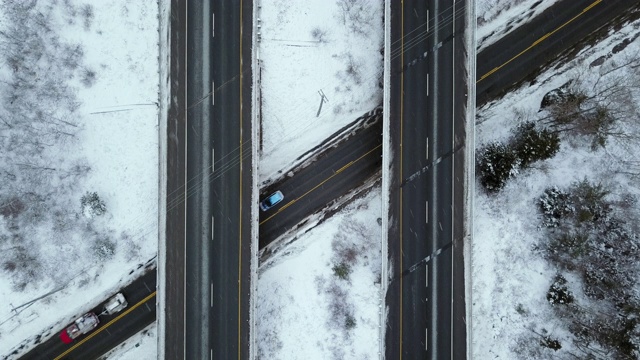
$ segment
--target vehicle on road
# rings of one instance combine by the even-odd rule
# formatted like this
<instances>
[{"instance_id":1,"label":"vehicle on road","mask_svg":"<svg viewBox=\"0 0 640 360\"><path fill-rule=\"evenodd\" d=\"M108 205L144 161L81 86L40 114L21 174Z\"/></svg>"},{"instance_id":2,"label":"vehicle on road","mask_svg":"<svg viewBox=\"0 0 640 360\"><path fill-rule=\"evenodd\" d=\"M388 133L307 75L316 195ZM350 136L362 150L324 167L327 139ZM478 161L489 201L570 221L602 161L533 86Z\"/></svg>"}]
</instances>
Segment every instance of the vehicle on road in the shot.
<instances>
[{"instance_id":1,"label":"vehicle on road","mask_svg":"<svg viewBox=\"0 0 640 360\"><path fill-rule=\"evenodd\" d=\"M104 314L109 315L113 315L119 312L125 308L129 304L122 293L118 293L112 297L105 303L104 308Z\"/></svg>"},{"instance_id":2,"label":"vehicle on road","mask_svg":"<svg viewBox=\"0 0 640 360\"><path fill-rule=\"evenodd\" d=\"M66 344L70 344L75 339L81 335L86 334L97 327L99 323L98 317L94 312L90 312L83 315L77 319L70 325L60 333L60 337L62 341Z\"/></svg>"},{"instance_id":3,"label":"vehicle on road","mask_svg":"<svg viewBox=\"0 0 640 360\"><path fill-rule=\"evenodd\" d=\"M283 193L281 191L277 191L265 199L261 202L260 203L260 208L262 211L266 211L270 209L279 203L284 199Z\"/></svg>"}]
</instances>

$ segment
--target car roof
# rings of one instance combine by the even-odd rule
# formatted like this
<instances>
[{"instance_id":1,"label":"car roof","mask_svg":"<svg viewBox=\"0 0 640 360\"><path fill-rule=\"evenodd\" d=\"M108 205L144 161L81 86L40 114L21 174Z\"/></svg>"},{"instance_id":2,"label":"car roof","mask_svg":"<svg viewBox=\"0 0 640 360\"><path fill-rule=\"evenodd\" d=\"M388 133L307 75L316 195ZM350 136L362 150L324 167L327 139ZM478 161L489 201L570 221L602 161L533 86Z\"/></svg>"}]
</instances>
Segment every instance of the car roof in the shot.
<instances>
[{"instance_id":1,"label":"car roof","mask_svg":"<svg viewBox=\"0 0 640 360\"><path fill-rule=\"evenodd\" d=\"M272 199L282 199L283 197L283 195L281 191L276 191L276 192L272 194L269 198Z\"/></svg>"}]
</instances>

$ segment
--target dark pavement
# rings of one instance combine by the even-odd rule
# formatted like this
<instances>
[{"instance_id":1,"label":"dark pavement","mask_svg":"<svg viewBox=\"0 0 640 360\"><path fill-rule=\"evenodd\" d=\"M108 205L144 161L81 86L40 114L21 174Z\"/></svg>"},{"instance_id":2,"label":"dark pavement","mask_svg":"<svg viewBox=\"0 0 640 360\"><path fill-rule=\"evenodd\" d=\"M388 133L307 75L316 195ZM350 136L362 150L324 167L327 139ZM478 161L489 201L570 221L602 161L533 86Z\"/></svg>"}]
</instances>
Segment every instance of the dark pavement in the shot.
<instances>
[{"instance_id":1,"label":"dark pavement","mask_svg":"<svg viewBox=\"0 0 640 360\"><path fill-rule=\"evenodd\" d=\"M210 348L204 356L209 356L213 359L250 359L250 308L251 273L252 211L256 211L257 205L251 198L252 190L251 117L252 95L251 81L252 1L246 0L212 1L212 10L215 15L215 33L212 44L212 76L215 86L212 122L209 134L213 141L213 160L215 164L212 172L210 209L213 223L211 227L206 227L206 236L201 239L211 244L208 254L210 277L208 281L206 310L200 315L208 318L203 325L211 329L209 336ZM193 358L205 358L196 353Z\"/></svg>"},{"instance_id":2,"label":"dark pavement","mask_svg":"<svg viewBox=\"0 0 640 360\"><path fill-rule=\"evenodd\" d=\"M303 220L310 215L316 213L347 193L363 184L374 176L379 176L381 161L382 122L380 110L370 117L366 117L363 124L358 124L359 128L339 146L333 147L321 154L313 164L296 172L295 176L287 178L283 181L272 184L261 191L261 199L280 189L286 198L273 208L260 214L259 247L263 249L284 232L300 225ZM360 141L350 141L355 137Z\"/></svg>"},{"instance_id":3,"label":"dark pavement","mask_svg":"<svg viewBox=\"0 0 640 360\"><path fill-rule=\"evenodd\" d=\"M391 155L399 159L391 164L388 246L391 274L386 299L389 311L386 333L386 357L396 359L443 359L466 354L466 334L464 320L464 280L461 230L464 224L462 220L465 169L464 162L465 126L466 120L467 62L464 39L465 2L435 1L408 4L392 3L391 40L402 50L396 50L391 65L391 90L390 127Z\"/></svg>"},{"instance_id":4,"label":"dark pavement","mask_svg":"<svg viewBox=\"0 0 640 360\"><path fill-rule=\"evenodd\" d=\"M167 359L178 359L184 357L184 330L176 331L176 329L184 329L185 324L184 311L184 280L185 216L186 156L185 138L186 134L185 117L186 83L185 79L186 63L186 28L187 22L185 1L171 0L170 35L170 69L169 78L171 102L168 106L166 137L167 137L166 192L166 200L165 258L164 263L169 265L159 268L158 272L163 274L165 281L159 287L160 295L163 299L164 309L159 310L165 312L161 318L164 322L161 326L172 331L159 332L158 336L164 336L165 347L164 352Z\"/></svg>"},{"instance_id":5,"label":"dark pavement","mask_svg":"<svg viewBox=\"0 0 640 360\"><path fill-rule=\"evenodd\" d=\"M531 80L533 75L537 74L538 69L556 59L560 53L573 47L598 29L608 24L615 18L633 9L637 10L640 5L638 1L618 0L564 0L555 4L528 23L524 24L492 45L488 47L479 54L477 64L477 106L481 106L488 101L501 97L522 81Z\"/></svg>"},{"instance_id":6,"label":"dark pavement","mask_svg":"<svg viewBox=\"0 0 640 360\"><path fill-rule=\"evenodd\" d=\"M56 329L52 337L32 350L20 359L32 359L36 360L47 359L85 360L96 359L120 343L139 332L155 321L156 315L156 279L155 262L147 263L148 271L133 283L120 290L128 301L128 306L119 313L112 315L99 315L100 322L97 328L88 333L77 338L70 344L64 344L59 337L59 333L64 329ZM103 304L89 310L98 315L103 311ZM73 320L71 320L65 327L69 325ZM83 314L77 314L78 318Z\"/></svg>"}]
</instances>

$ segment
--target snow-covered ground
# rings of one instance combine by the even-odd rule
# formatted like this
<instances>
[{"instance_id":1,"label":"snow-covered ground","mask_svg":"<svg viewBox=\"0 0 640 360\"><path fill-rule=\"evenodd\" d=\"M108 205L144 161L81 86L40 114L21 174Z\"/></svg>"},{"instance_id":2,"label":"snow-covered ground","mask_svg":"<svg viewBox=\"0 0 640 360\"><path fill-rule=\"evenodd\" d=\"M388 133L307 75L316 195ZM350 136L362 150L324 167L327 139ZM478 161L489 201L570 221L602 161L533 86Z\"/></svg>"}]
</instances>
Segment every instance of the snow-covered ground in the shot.
<instances>
[{"instance_id":1,"label":"snow-covered ground","mask_svg":"<svg viewBox=\"0 0 640 360\"><path fill-rule=\"evenodd\" d=\"M379 335L381 294L380 221L381 208L380 187L375 187L362 198L357 199L326 221L304 234L300 234L296 241L261 265L258 285L257 314L258 358L265 359L377 359L382 339Z\"/></svg>"},{"instance_id":2,"label":"snow-covered ground","mask_svg":"<svg viewBox=\"0 0 640 360\"><path fill-rule=\"evenodd\" d=\"M42 335L41 341L54 335L76 316L96 305L137 276L138 272L130 273L140 264L152 260L157 254L158 222L158 81L158 6L156 2L134 2L119 0L105 2L59 1L37 2L38 12L51 15L49 26L53 32L48 34L63 43L77 45L82 76L65 80L79 103L73 115L79 130L74 139L63 143L50 154L52 159L65 159L64 163L50 163L51 167L65 166L66 162L80 161L92 169L68 193L69 214L80 213L80 197L88 191L96 192L106 205L106 214L86 220L86 226L105 236L106 256L97 257L90 237L85 229L61 229L44 224L33 236L32 250L40 262L41 268L36 280L18 291L11 273L4 267L0 277L0 357L19 347L29 348L38 334ZM11 233L4 225L9 219L0 217L2 233ZM49 107L56 108L59 103L50 103Z\"/></svg>"},{"instance_id":3,"label":"snow-covered ground","mask_svg":"<svg viewBox=\"0 0 640 360\"><path fill-rule=\"evenodd\" d=\"M572 338L562 321L558 320L545 296L558 269L547 262L534 247L544 243L546 233L542 228L535 202L546 188L554 185L564 189L571 183L585 179L602 184L611 191L610 197L617 198L629 195L637 199L640 194L637 178L630 174L639 170L622 161L639 158L640 150L637 143L640 132L637 105L640 101L637 85L640 81L640 74L637 70L640 45L638 38L640 23L636 21L611 34L606 40L584 50L569 63L541 74L534 85L526 85L478 111L476 134L478 146L497 140L505 141L517 123L526 120L536 121L545 114L538 112L543 94L572 80L591 92L596 92L611 86L620 86L617 98L607 98L622 115L619 128L626 136L611 136L605 148L592 151L588 140L563 135L559 153L551 159L535 164L531 169L521 172L496 195L487 195L477 186L475 217L475 234L472 251L473 290L472 295L474 340L472 346L474 359L498 359L531 358L568 359L580 353L573 345ZM561 341L562 349L555 352L539 345L540 337L535 334L547 334ZM629 94L626 104L616 102L625 98L622 94ZM582 293L579 287L573 289L576 294ZM625 118L626 112L630 111L631 117ZM625 48L625 39L630 42ZM636 67L627 66L631 62Z\"/></svg>"},{"instance_id":4,"label":"snow-covered ground","mask_svg":"<svg viewBox=\"0 0 640 360\"><path fill-rule=\"evenodd\" d=\"M261 21L259 44L261 105L262 147L259 166L259 183L267 181L297 164L297 158L339 129L352 122L358 117L380 105L382 100L382 70L383 24L382 1L357 0L353 1L292 1L281 0L263 2L256 16ZM318 112L322 98L322 93L326 100L318 117Z\"/></svg>"}]
</instances>

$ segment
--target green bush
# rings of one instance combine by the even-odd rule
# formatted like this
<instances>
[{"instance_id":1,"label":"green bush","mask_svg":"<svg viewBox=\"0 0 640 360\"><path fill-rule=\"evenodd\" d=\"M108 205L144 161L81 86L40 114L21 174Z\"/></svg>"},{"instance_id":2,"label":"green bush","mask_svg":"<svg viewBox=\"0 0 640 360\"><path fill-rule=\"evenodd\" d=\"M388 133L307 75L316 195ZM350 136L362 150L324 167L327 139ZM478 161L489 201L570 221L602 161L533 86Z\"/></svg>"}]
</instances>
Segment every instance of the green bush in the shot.
<instances>
[{"instance_id":1,"label":"green bush","mask_svg":"<svg viewBox=\"0 0 640 360\"><path fill-rule=\"evenodd\" d=\"M546 297L549 302L553 305L559 304L564 305L568 304L573 303L574 297L572 293L568 289L566 285L567 281L562 275L557 275L554 281L551 285L547 293Z\"/></svg>"},{"instance_id":2,"label":"green bush","mask_svg":"<svg viewBox=\"0 0 640 360\"><path fill-rule=\"evenodd\" d=\"M488 145L484 148L480 150L476 166L476 170L480 180L481 185L490 192L496 192L504 187L508 179L512 177L517 171L519 165L519 161L515 152L506 145L498 142L495 142Z\"/></svg>"},{"instance_id":3,"label":"green bush","mask_svg":"<svg viewBox=\"0 0 640 360\"><path fill-rule=\"evenodd\" d=\"M333 267L334 274L341 279L346 280L348 279L351 272L351 269L349 265L343 262Z\"/></svg>"},{"instance_id":4,"label":"green bush","mask_svg":"<svg viewBox=\"0 0 640 360\"><path fill-rule=\"evenodd\" d=\"M560 149L560 139L557 133L553 133L546 129L537 129L533 122L525 122L519 126L516 130L515 136L512 143L517 157L519 158L521 167L526 168L532 163L536 161L552 158Z\"/></svg>"}]
</instances>

